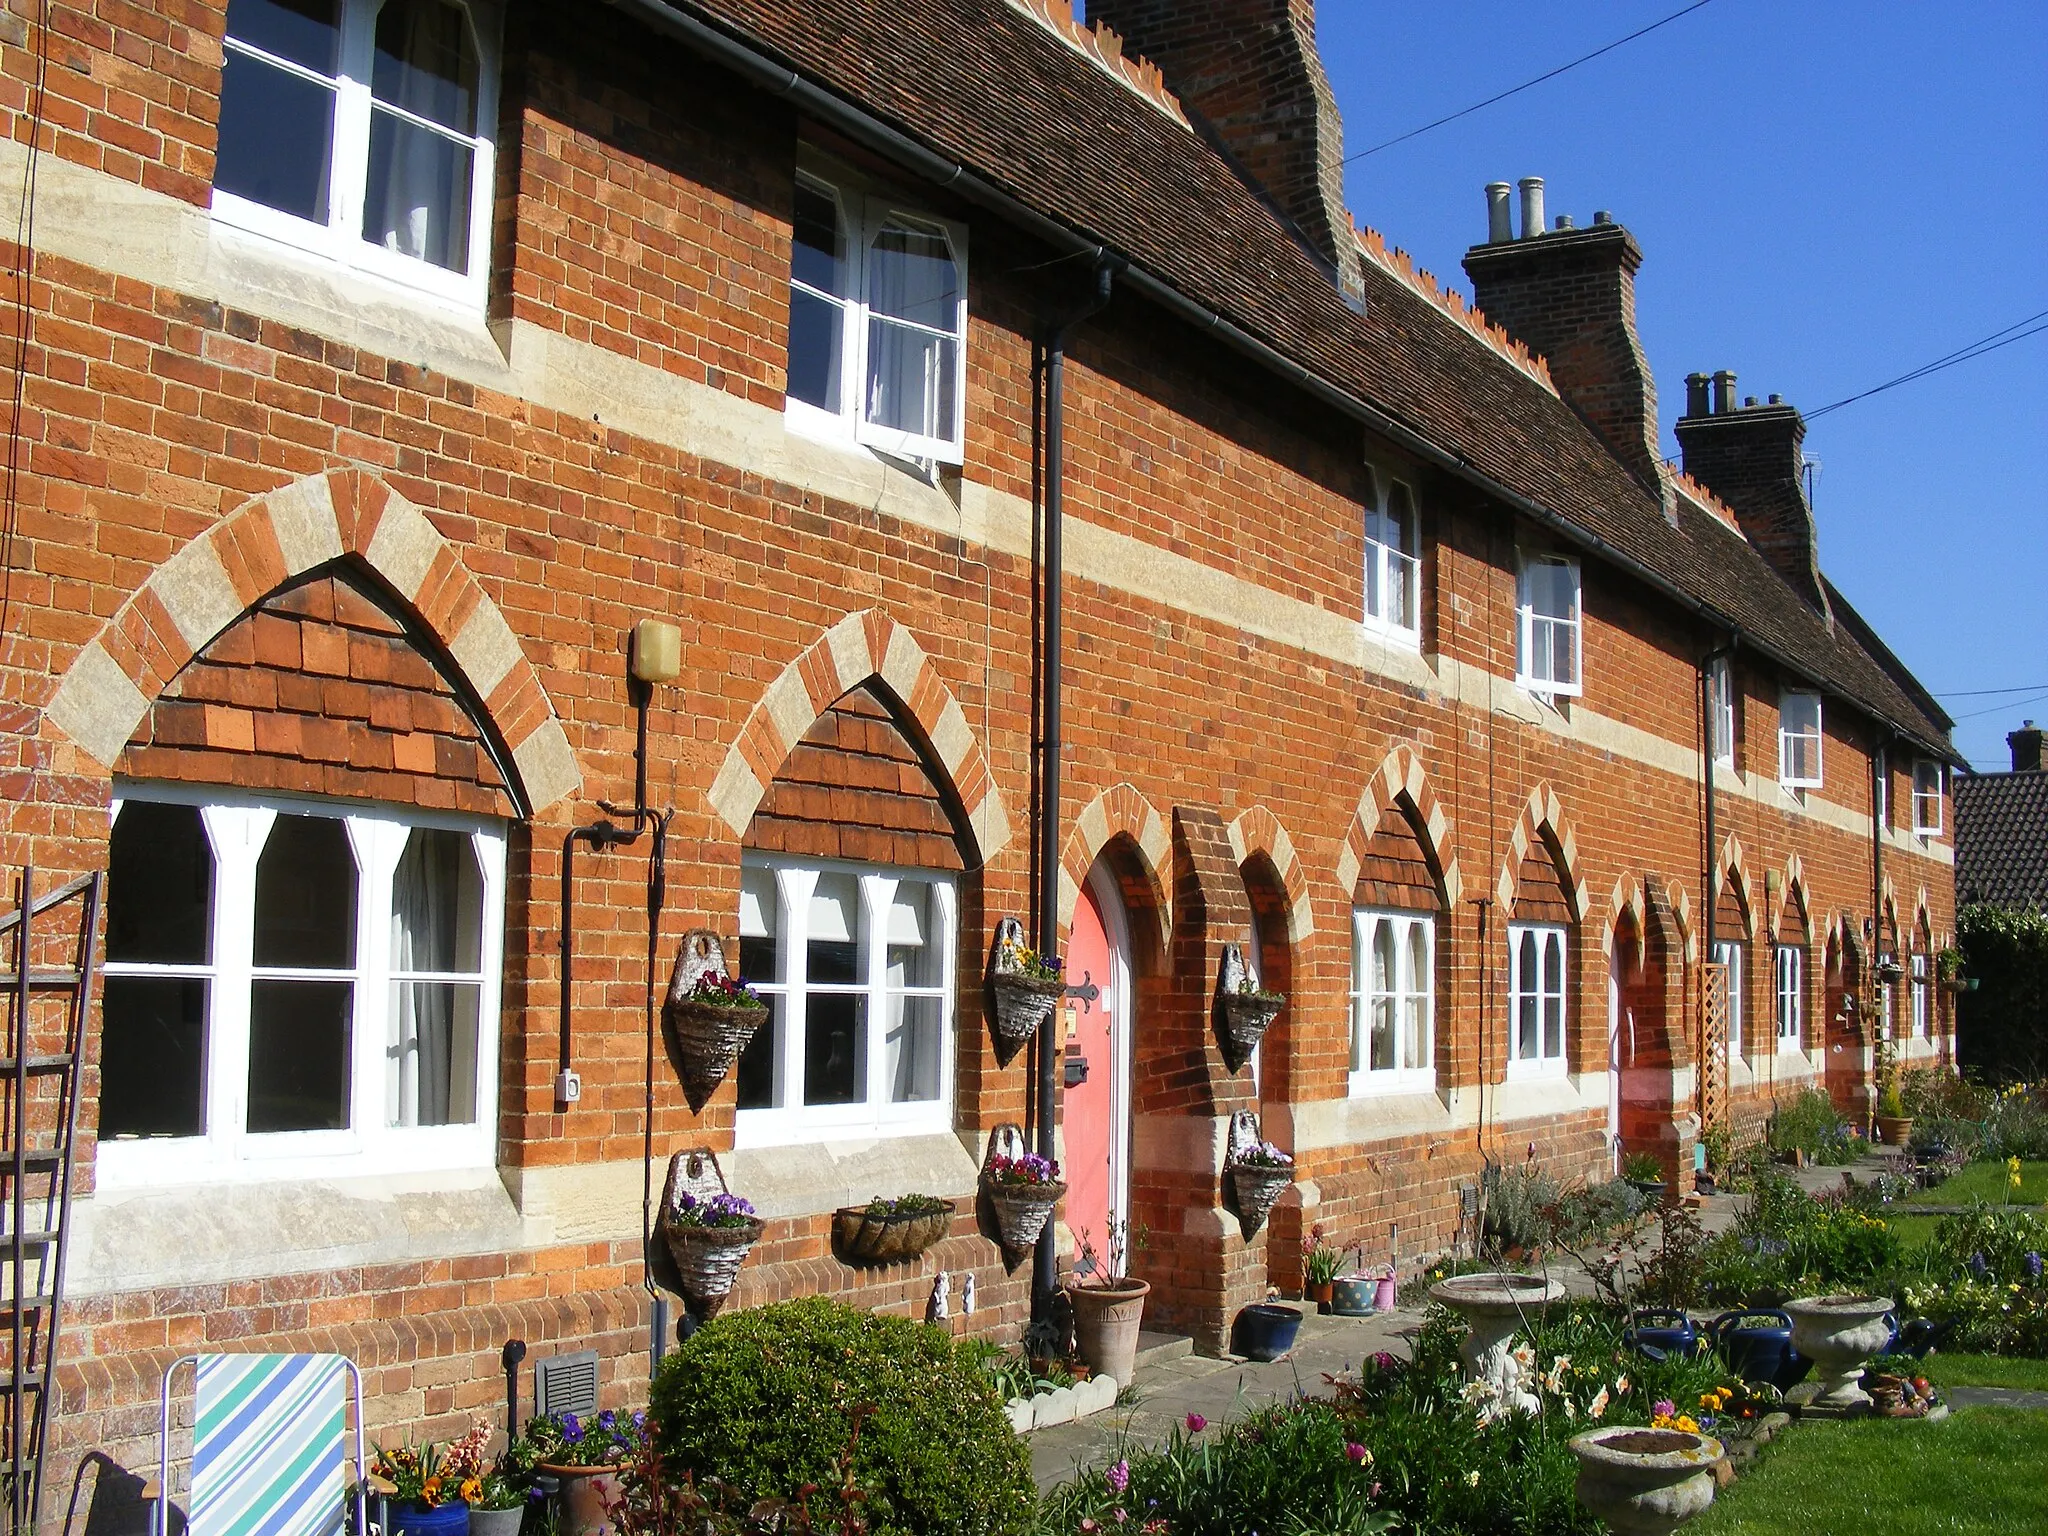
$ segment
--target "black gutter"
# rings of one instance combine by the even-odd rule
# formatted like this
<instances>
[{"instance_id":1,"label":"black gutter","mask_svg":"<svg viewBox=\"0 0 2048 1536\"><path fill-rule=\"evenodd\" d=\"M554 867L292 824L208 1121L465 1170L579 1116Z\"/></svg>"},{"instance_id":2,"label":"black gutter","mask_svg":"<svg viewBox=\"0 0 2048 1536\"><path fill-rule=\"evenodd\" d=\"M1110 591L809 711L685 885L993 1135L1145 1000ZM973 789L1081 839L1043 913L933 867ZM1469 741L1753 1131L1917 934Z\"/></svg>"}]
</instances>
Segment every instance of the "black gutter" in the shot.
<instances>
[{"instance_id":1,"label":"black gutter","mask_svg":"<svg viewBox=\"0 0 2048 1536\"><path fill-rule=\"evenodd\" d=\"M785 100L941 189L947 189L1067 252L1084 252L1099 259L1111 254L1106 245L1037 212L1007 191L759 51L757 47L681 11L664 0L604 0L608 5L640 15L653 29L705 55L771 95ZM1719 613L1598 536L1499 483L1470 462L1318 374L1134 264L1124 271L1124 281L1142 296L1329 405L1651 586L1715 629L1742 631L1734 617ZM1790 672L1843 699L1903 737L1952 760L1954 747L1930 742L1755 637L1744 634L1751 646Z\"/></svg>"}]
</instances>

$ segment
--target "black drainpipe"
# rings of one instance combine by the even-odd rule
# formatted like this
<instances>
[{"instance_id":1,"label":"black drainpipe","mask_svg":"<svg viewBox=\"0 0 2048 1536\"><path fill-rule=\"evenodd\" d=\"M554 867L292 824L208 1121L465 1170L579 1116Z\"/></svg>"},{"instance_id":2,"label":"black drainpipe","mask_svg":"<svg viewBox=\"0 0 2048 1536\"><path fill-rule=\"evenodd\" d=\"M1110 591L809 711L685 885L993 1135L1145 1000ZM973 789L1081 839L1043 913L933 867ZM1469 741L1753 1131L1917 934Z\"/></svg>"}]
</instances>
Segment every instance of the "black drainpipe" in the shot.
<instances>
[{"instance_id":1,"label":"black drainpipe","mask_svg":"<svg viewBox=\"0 0 2048 1536\"><path fill-rule=\"evenodd\" d=\"M1717 938L1717 885L1721 872L1718 866L1715 772L1717 759L1714 740L1715 710L1712 695L1712 674L1715 663L1733 656L1740 638L1732 635L1727 643L1708 652L1700 663L1699 694L1701 709L1703 760L1703 828L1705 840L1703 871L1704 939L1703 963L1714 963ZM1695 1063L1696 1077L1710 1069L1703 1059ZM1704 1045L1704 994L1702 990L1701 1041ZM1696 1086L1696 1097L1704 1091L1702 1078Z\"/></svg>"},{"instance_id":2,"label":"black drainpipe","mask_svg":"<svg viewBox=\"0 0 2048 1536\"><path fill-rule=\"evenodd\" d=\"M1118 265L1105 255L1097 254L1090 298L1050 326L1045 345L1045 460L1042 551L1043 563L1042 713L1039 758L1038 890L1035 947L1048 958L1058 953L1058 894L1062 734L1061 711L1062 673L1063 378L1066 337L1070 328L1100 311L1109 302ZM1057 1090L1056 1024L1049 1022L1036 1035L1037 1154L1051 1160L1055 1153L1054 1101ZM1034 1317L1044 1317L1057 1284L1057 1243L1054 1223L1048 1222L1036 1246L1033 1284Z\"/></svg>"}]
</instances>

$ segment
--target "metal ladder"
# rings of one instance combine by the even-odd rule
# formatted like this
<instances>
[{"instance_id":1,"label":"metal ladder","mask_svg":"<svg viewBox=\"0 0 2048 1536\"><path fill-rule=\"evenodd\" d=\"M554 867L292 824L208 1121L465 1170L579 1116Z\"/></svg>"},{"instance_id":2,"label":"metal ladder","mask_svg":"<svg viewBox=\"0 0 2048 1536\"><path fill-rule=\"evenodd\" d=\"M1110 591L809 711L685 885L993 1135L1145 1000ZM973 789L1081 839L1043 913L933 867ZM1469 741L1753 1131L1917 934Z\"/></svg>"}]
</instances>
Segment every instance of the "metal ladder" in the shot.
<instances>
[{"instance_id":1,"label":"metal ladder","mask_svg":"<svg viewBox=\"0 0 2048 1536\"><path fill-rule=\"evenodd\" d=\"M8 1012L0 1074L0 1185L4 1189L4 1228L0 1235L0 1325L10 1349L0 1375L0 1478L5 1480L9 1536L34 1536L39 1521L44 1445L55 1378L85 1026L91 1008L102 906L104 874L93 872L34 897L34 866L20 869L14 911L0 917L0 945L8 949L10 969L0 975ZM75 906L75 929L63 909Z\"/></svg>"}]
</instances>

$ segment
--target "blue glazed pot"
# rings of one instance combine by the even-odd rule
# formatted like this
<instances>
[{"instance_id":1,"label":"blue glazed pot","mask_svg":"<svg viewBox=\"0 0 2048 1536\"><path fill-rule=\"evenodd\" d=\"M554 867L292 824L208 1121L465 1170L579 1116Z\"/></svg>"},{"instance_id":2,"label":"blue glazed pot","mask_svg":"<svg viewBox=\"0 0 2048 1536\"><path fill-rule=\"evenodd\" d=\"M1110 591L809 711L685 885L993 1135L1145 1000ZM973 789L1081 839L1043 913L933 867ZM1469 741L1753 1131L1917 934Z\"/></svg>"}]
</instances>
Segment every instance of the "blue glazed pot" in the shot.
<instances>
[{"instance_id":1,"label":"blue glazed pot","mask_svg":"<svg viewBox=\"0 0 2048 1536\"><path fill-rule=\"evenodd\" d=\"M1732 1369L1745 1381L1766 1382L1784 1391L1804 1379L1812 1363L1792 1347L1790 1315L1778 1310L1739 1309L1721 1314L1712 1325L1712 1339Z\"/></svg>"},{"instance_id":2,"label":"blue glazed pot","mask_svg":"<svg viewBox=\"0 0 2048 1536\"><path fill-rule=\"evenodd\" d=\"M468 1536L470 1521L469 1505L458 1501L433 1507L411 1504L394 1506L392 1513L393 1536Z\"/></svg>"},{"instance_id":3,"label":"blue glazed pot","mask_svg":"<svg viewBox=\"0 0 2048 1536\"><path fill-rule=\"evenodd\" d=\"M1377 1283L1376 1277L1364 1276L1338 1277L1333 1283L1332 1312L1336 1315L1353 1317L1369 1315L1374 1311L1374 1297Z\"/></svg>"},{"instance_id":4,"label":"blue glazed pot","mask_svg":"<svg viewBox=\"0 0 2048 1536\"><path fill-rule=\"evenodd\" d=\"M1238 1314L1234 1332L1234 1352L1253 1360L1270 1362L1279 1358L1292 1348L1303 1316L1293 1308L1271 1304L1257 1304L1246 1308Z\"/></svg>"},{"instance_id":5,"label":"blue glazed pot","mask_svg":"<svg viewBox=\"0 0 2048 1536\"><path fill-rule=\"evenodd\" d=\"M1630 1327L1624 1332L1624 1340L1656 1360L1672 1354L1690 1356L1698 1351L1698 1335L1690 1317L1681 1310L1648 1308L1633 1312Z\"/></svg>"}]
</instances>

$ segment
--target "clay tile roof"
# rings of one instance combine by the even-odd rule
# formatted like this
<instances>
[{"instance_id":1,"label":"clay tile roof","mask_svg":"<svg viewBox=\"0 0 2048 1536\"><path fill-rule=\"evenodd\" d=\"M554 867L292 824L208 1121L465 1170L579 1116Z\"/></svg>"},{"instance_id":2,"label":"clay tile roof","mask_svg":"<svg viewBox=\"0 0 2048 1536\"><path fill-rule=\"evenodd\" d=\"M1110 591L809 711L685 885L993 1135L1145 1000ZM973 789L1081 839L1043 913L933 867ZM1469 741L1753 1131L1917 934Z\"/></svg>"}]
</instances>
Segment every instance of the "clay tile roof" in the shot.
<instances>
[{"instance_id":1,"label":"clay tile roof","mask_svg":"<svg viewBox=\"0 0 2048 1536\"><path fill-rule=\"evenodd\" d=\"M1957 900L1982 901L2008 907L2048 911L2048 769L1956 776L1954 785Z\"/></svg>"},{"instance_id":2,"label":"clay tile roof","mask_svg":"<svg viewBox=\"0 0 2048 1536\"><path fill-rule=\"evenodd\" d=\"M1898 674L1809 607L1749 545L1681 498L1676 531L1663 513L1662 490L1635 479L1570 408L1518 363L1474 342L1472 330L1377 259L1363 262L1364 314L1350 306L1326 271L1215 148L1005 0L673 0L982 177L1037 213L1107 247L1447 452L1488 480L1543 508L1743 629L1866 710L1882 715L1947 757L1946 724L1919 707Z\"/></svg>"}]
</instances>

